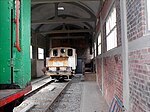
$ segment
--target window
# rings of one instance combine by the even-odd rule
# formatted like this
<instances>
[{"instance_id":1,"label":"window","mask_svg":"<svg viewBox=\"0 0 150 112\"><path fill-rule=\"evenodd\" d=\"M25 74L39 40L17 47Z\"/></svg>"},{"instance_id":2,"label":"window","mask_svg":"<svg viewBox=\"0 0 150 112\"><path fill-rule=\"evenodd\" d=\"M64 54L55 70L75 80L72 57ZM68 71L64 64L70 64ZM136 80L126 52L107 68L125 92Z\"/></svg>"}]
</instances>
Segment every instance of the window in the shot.
<instances>
[{"instance_id":1,"label":"window","mask_svg":"<svg viewBox=\"0 0 150 112\"><path fill-rule=\"evenodd\" d=\"M63 47L60 51L63 55L66 51Z\"/></svg>"},{"instance_id":2,"label":"window","mask_svg":"<svg viewBox=\"0 0 150 112\"><path fill-rule=\"evenodd\" d=\"M59 50L55 49L53 51L53 56L58 56L58 51Z\"/></svg>"},{"instance_id":3,"label":"window","mask_svg":"<svg viewBox=\"0 0 150 112\"><path fill-rule=\"evenodd\" d=\"M94 47L89 48L91 49L92 54L91 59L94 59L95 54L94 51Z\"/></svg>"},{"instance_id":4,"label":"window","mask_svg":"<svg viewBox=\"0 0 150 112\"><path fill-rule=\"evenodd\" d=\"M32 47L30 44L30 59L32 59L33 58Z\"/></svg>"},{"instance_id":5,"label":"window","mask_svg":"<svg viewBox=\"0 0 150 112\"><path fill-rule=\"evenodd\" d=\"M150 6L149 8L150 4L150 0L147 0L147 13L148 17L147 15L148 19L148 30L150 30Z\"/></svg>"},{"instance_id":6,"label":"window","mask_svg":"<svg viewBox=\"0 0 150 112\"><path fill-rule=\"evenodd\" d=\"M94 42L94 50L95 58L97 56L96 49L96 42Z\"/></svg>"},{"instance_id":7,"label":"window","mask_svg":"<svg viewBox=\"0 0 150 112\"><path fill-rule=\"evenodd\" d=\"M98 55L102 54L101 53L101 32L98 37Z\"/></svg>"},{"instance_id":8,"label":"window","mask_svg":"<svg viewBox=\"0 0 150 112\"><path fill-rule=\"evenodd\" d=\"M117 35L116 20L116 8L113 7L109 15L108 16L107 20L106 21L106 35L107 47L107 51L116 47L117 47Z\"/></svg>"},{"instance_id":9,"label":"window","mask_svg":"<svg viewBox=\"0 0 150 112\"><path fill-rule=\"evenodd\" d=\"M38 59L44 59L44 49L40 48L38 48Z\"/></svg>"},{"instance_id":10,"label":"window","mask_svg":"<svg viewBox=\"0 0 150 112\"><path fill-rule=\"evenodd\" d=\"M73 54L73 50L72 49L68 49L68 56L72 56Z\"/></svg>"}]
</instances>

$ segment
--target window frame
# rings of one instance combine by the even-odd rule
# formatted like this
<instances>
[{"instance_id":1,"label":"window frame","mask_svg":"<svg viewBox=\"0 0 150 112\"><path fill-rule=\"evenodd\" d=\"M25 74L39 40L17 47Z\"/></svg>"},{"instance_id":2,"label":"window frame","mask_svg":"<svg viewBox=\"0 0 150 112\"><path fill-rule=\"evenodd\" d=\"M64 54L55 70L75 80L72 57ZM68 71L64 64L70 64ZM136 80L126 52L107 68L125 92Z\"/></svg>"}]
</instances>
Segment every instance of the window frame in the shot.
<instances>
[{"instance_id":1,"label":"window frame","mask_svg":"<svg viewBox=\"0 0 150 112\"><path fill-rule=\"evenodd\" d=\"M98 42L94 41L94 57L98 56L97 55L97 43Z\"/></svg>"},{"instance_id":2,"label":"window frame","mask_svg":"<svg viewBox=\"0 0 150 112\"><path fill-rule=\"evenodd\" d=\"M113 5L110 10L109 14L107 15L106 22L106 41L107 51L108 51L117 47L118 43L117 42L117 23L116 25L117 20L116 9L115 5ZM109 44L111 43L112 40L113 42L113 44ZM111 42L110 39L109 38L111 38ZM115 19L114 17L115 15Z\"/></svg>"},{"instance_id":3,"label":"window frame","mask_svg":"<svg viewBox=\"0 0 150 112\"><path fill-rule=\"evenodd\" d=\"M43 48L38 48L38 59L44 59L44 50ZM42 50L43 52L41 52ZM42 56L41 57L41 55L42 55Z\"/></svg>"},{"instance_id":4,"label":"window frame","mask_svg":"<svg viewBox=\"0 0 150 112\"><path fill-rule=\"evenodd\" d=\"M99 56L102 52L102 38L101 31L98 36L98 54ZM100 49L100 53L99 51ZM99 40L99 38L100 38L100 39Z\"/></svg>"},{"instance_id":5,"label":"window frame","mask_svg":"<svg viewBox=\"0 0 150 112\"><path fill-rule=\"evenodd\" d=\"M59 52L58 49L53 49L52 52L52 56L57 57L58 57ZM54 55L54 51L57 51L57 55Z\"/></svg>"},{"instance_id":6,"label":"window frame","mask_svg":"<svg viewBox=\"0 0 150 112\"><path fill-rule=\"evenodd\" d=\"M145 4L146 8L146 17L147 19L146 20L147 24L146 29L147 27L147 32L150 32L150 7L147 6L150 5L150 1L148 0L146 0L146 6ZM149 4L148 5L148 3L149 3ZM148 11L148 9L149 9L149 10Z\"/></svg>"},{"instance_id":7,"label":"window frame","mask_svg":"<svg viewBox=\"0 0 150 112\"><path fill-rule=\"evenodd\" d=\"M60 51L61 54L65 54L66 53L66 49L65 48L61 48Z\"/></svg>"},{"instance_id":8,"label":"window frame","mask_svg":"<svg viewBox=\"0 0 150 112\"><path fill-rule=\"evenodd\" d=\"M67 49L67 55L69 56L73 56L73 49ZM70 55L70 50L71 52L72 55Z\"/></svg>"}]
</instances>

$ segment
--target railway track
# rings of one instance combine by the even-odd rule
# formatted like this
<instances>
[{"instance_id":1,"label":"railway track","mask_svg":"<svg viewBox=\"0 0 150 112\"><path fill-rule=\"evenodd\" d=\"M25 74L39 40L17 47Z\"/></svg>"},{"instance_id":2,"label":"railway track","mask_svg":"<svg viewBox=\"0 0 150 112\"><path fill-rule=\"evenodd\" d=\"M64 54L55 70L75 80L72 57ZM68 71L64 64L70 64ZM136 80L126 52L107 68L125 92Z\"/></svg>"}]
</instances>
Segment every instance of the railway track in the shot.
<instances>
[{"instance_id":1,"label":"railway track","mask_svg":"<svg viewBox=\"0 0 150 112\"><path fill-rule=\"evenodd\" d=\"M65 91L63 91L61 95L57 99L55 102L56 103L53 103L47 112L78 112L82 111L80 109L81 104L79 103L81 103L81 99L82 93L83 85L81 81L81 77L75 77L77 78L72 78L74 79L70 82Z\"/></svg>"},{"instance_id":2,"label":"railway track","mask_svg":"<svg viewBox=\"0 0 150 112\"><path fill-rule=\"evenodd\" d=\"M45 84L39 88L38 88L31 92L27 94L26 93L25 99L20 105L13 110L13 112L47 112L51 106L55 101L61 94L64 91L71 81L60 82L58 81L48 81L50 82L46 82L46 84ZM39 81L38 83L40 83Z\"/></svg>"}]
</instances>

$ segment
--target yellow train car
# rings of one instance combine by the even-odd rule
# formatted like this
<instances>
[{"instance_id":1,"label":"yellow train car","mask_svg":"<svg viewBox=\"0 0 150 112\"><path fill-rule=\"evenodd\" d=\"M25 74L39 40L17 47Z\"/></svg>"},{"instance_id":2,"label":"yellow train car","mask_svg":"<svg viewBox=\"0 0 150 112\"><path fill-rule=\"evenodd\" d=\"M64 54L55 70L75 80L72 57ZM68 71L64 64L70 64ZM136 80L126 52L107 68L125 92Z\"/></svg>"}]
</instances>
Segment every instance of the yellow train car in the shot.
<instances>
[{"instance_id":1,"label":"yellow train car","mask_svg":"<svg viewBox=\"0 0 150 112\"><path fill-rule=\"evenodd\" d=\"M66 47L55 47L57 48L53 48L50 50L49 57L46 61L46 69L47 67L46 75L51 76L51 77L59 80L62 79L68 79L72 77L74 75L77 64L77 57L76 50L74 48Z\"/></svg>"}]
</instances>

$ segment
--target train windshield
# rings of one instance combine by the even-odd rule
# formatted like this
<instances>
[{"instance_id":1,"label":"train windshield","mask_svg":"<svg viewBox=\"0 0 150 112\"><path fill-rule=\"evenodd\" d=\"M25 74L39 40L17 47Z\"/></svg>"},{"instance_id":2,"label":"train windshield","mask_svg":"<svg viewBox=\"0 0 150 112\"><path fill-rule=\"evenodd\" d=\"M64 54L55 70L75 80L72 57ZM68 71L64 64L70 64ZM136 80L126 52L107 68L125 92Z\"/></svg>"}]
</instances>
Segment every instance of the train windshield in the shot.
<instances>
[{"instance_id":1,"label":"train windshield","mask_svg":"<svg viewBox=\"0 0 150 112\"><path fill-rule=\"evenodd\" d=\"M68 56L73 56L73 50L72 49L68 49Z\"/></svg>"},{"instance_id":2,"label":"train windshield","mask_svg":"<svg viewBox=\"0 0 150 112\"><path fill-rule=\"evenodd\" d=\"M53 51L53 56L58 56L58 51L59 50L55 49Z\"/></svg>"},{"instance_id":3,"label":"train windshield","mask_svg":"<svg viewBox=\"0 0 150 112\"><path fill-rule=\"evenodd\" d=\"M62 54L66 52L64 48L63 47L60 51Z\"/></svg>"}]
</instances>

